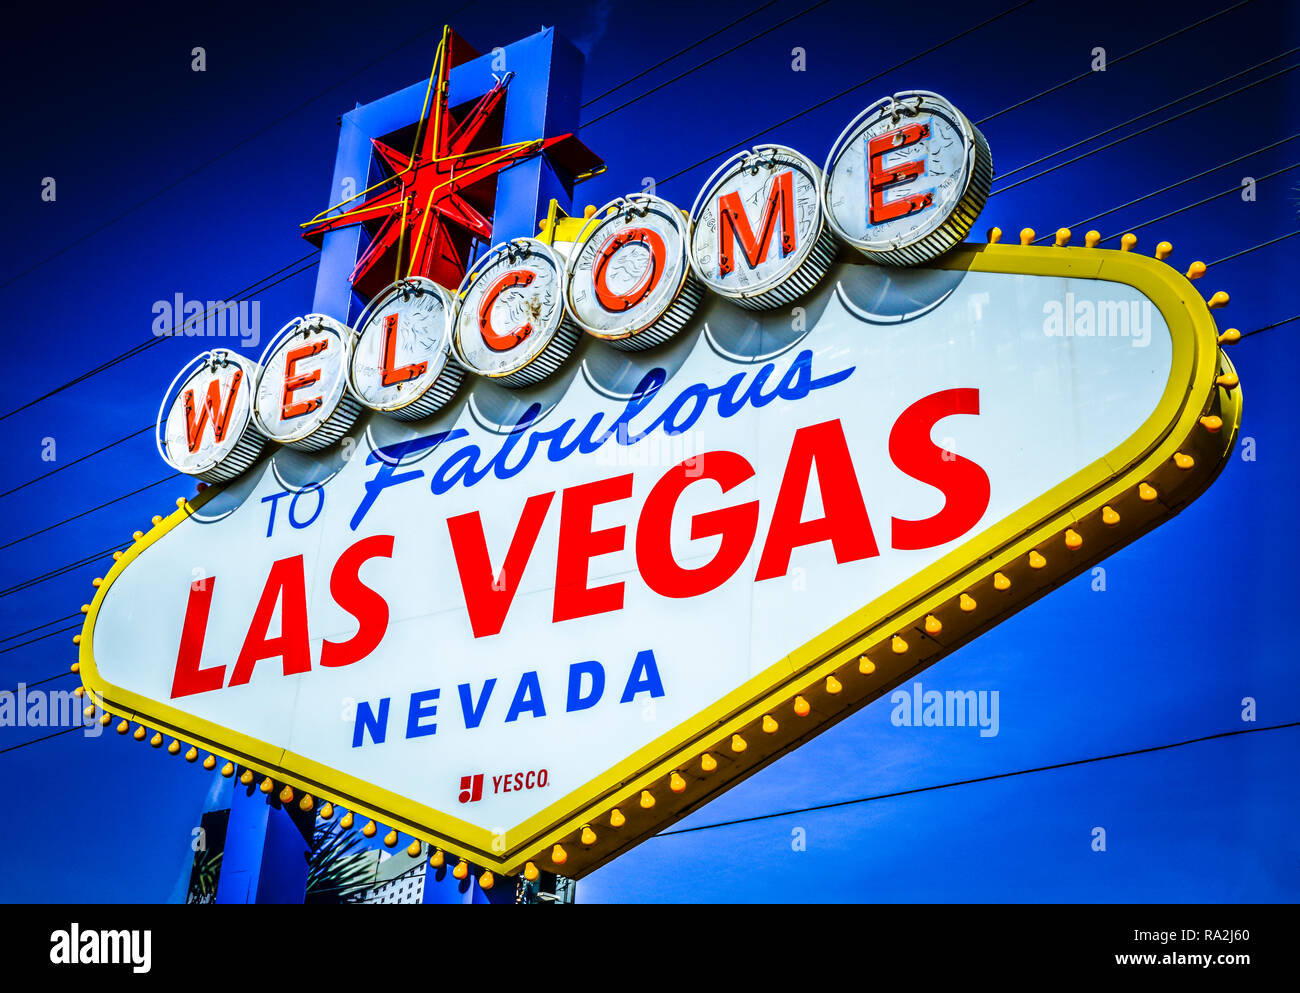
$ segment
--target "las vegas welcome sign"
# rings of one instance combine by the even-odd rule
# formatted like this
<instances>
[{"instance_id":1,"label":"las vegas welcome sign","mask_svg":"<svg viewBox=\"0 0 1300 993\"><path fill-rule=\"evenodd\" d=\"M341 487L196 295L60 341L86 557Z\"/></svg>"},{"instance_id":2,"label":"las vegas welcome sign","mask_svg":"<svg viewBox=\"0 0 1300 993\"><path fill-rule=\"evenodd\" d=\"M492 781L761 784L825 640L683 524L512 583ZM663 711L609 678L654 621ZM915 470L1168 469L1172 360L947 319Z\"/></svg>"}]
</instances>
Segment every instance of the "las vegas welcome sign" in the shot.
<instances>
[{"instance_id":1,"label":"las vegas welcome sign","mask_svg":"<svg viewBox=\"0 0 1300 993\"><path fill-rule=\"evenodd\" d=\"M849 125L822 166L790 147L762 146L720 165L689 211L641 194L487 251L456 288L405 278L375 297L353 327L319 314L288 321L257 364L223 349L199 355L169 387L157 422L160 453L175 468L212 484L133 542L97 590L80 641L79 674L103 713L165 735L311 803L330 804L498 874L545 869L580 877L701 805L1177 512L1211 483L1234 443L1241 397L1205 300L1178 271L1137 253L1084 247L962 243L988 194L992 165L982 134L947 100L918 90L874 103Z\"/></svg>"}]
</instances>

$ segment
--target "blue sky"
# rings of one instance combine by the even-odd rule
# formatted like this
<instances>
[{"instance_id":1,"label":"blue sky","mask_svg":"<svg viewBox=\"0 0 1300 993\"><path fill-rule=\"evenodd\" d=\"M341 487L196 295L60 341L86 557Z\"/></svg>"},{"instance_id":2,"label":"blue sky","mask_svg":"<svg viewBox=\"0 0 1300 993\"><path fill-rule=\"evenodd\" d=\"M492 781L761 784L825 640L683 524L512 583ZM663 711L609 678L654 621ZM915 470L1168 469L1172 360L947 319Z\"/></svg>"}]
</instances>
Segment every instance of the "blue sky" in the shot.
<instances>
[{"instance_id":1,"label":"blue sky","mask_svg":"<svg viewBox=\"0 0 1300 993\"><path fill-rule=\"evenodd\" d=\"M12 373L0 414L150 337L155 300L224 298L306 253L296 225L326 206L340 112L425 78L444 19L482 51L552 25L587 52L586 101L758 5L754 3L628 5L475 3L464 6L398 2L359 20L353 4L278 11L251 4L168 8L164 17L91 10L57 26L15 24L6 58L9 152L0 163L8 225L0 289ZM894 728L882 699L679 824L691 827L1300 720L1300 684L1290 639L1297 595L1291 532L1297 472L1290 421L1298 322L1245 338L1230 354L1241 375L1253 461L1235 455L1216 484L1182 515L1107 561L1104 593L1082 576L924 673L925 688L998 689L1001 733L985 739L969 728ZM1073 900L1268 901L1300 898L1299 728L1254 733L1061 770L656 838L579 883L579 900ZM1230 0L1135 8L1132 3L1033 4L771 131L763 130L1012 5L937 3L925 15L833 0L583 130L580 137L607 160L608 172L580 188L581 201L600 204L655 177L661 194L687 208L721 155L671 180L679 170L757 133L821 157L850 117L877 97L908 87L940 91L977 121L1088 69L1094 47L1116 58L1230 5ZM0 822L0 900L167 900L188 863L190 834L214 784L209 774L113 734L91 741L74 733L0 755L8 813ZM1083 152L1300 62L1296 54L1213 85L1300 45L1293 6L1257 0L983 125L1001 174L1206 86L1211 89L1078 149ZM978 225L1050 232L1300 132L1296 70L991 198ZM1177 266L1214 261L1300 228L1300 168L1260 182L1252 203L1234 193L1147 227L1141 223L1300 161L1298 138L1090 223L1107 235L1135 229L1141 251L1169 239ZM195 343L171 340L3 421L3 491L152 423L162 391ZM167 475L147 433L0 500L0 545ZM191 488L175 480L5 549L3 588L124 541ZM1233 296L1219 323L1246 331L1296 315L1297 237L1211 267L1200 288ZM0 637L76 612L108 559L0 597ZM585 121L808 6L777 4L583 111ZM70 632L14 647L34 635L0 641L5 686L61 674L74 659ZM310 308L314 279L310 271L259 294L264 328ZM0 728L0 749L40 735L31 728ZM207 49L207 72L190 71L194 45ZM1257 724L1242 723L1242 698L1257 700ZM56 178L57 201L41 201L41 180ZM1091 851L1092 829L1106 828L1107 851ZM806 72L790 70L794 47L806 50ZM44 439L55 439L57 462L41 461Z\"/></svg>"}]
</instances>

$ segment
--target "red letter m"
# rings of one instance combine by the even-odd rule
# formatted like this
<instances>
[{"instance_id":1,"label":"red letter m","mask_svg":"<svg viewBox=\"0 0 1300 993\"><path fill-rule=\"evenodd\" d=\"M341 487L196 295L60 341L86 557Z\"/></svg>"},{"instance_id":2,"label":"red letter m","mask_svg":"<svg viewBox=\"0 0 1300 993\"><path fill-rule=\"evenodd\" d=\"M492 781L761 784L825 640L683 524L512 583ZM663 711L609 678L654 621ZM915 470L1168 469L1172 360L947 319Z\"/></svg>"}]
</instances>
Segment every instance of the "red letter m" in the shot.
<instances>
[{"instance_id":1,"label":"red letter m","mask_svg":"<svg viewBox=\"0 0 1300 993\"><path fill-rule=\"evenodd\" d=\"M738 192L733 191L719 197L719 260L720 274L725 275L733 271L735 259L734 241L738 235L746 259L751 269L766 260L779 216L782 234L781 241L782 254L787 255L795 250L796 242L792 172L788 170L775 177L769 190L762 218L759 237L756 241Z\"/></svg>"}]
</instances>

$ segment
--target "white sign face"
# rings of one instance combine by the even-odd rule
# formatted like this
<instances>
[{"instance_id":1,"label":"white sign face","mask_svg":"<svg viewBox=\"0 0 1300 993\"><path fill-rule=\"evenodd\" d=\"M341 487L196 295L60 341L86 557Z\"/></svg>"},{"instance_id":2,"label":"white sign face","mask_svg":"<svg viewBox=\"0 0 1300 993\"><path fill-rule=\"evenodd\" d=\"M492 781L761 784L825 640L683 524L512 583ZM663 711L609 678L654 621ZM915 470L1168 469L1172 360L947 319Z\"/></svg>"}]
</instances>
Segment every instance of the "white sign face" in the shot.
<instances>
[{"instance_id":1,"label":"white sign face","mask_svg":"<svg viewBox=\"0 0 1300 993\"><path fill-rule=\"evenodd\" d=\"M463 377L463 372L451 357L451 301L448 293L430 279L415 277L396 282L374 300L357 321L357 339L352 353L349 383L355 395L368 407L404 419L419 419L430 415L451 398Z\"/></svg>"},{"instance_id":2,"label":"white sign face","mask_svg":"<svg viewBox=\"0 0 1300 993\"><path fill-rule=\"evenodd\" d=\"M275 335L262 356L262 368L256 388L255 418L263 432L275 442L316 451L336 441L355 418L359 405L345 398L348 365L353 334L345 325L325 316L313 314L290 322Z\"/></svg>"},{"instance_id":3,"label":"white sign face","mask_svg":"<svg viewBox=\"0 0 1300 993\"><path fill-rule=\"evenodd\" d=\"M461 365L477 375L496 380L508 386L524 386L541 380L555 370L571 350L579 335L563 310L563 262L554 250L537 239L520 238L495 247L470 270L460 288L461 300L454 322L454 348Z\"/></svg>"},{"instance_id":4,"label":"white sign face","mask_svg":"<svg viewBox=\"0 0 1300 993\"><path fill-rule=\"evenodd\" d=\"M1131 285L1090 279L848 265L838 267L808 304L808 329L796 332L782 313L758 319L713 300L689 329L652 353L613 354L602 342L582 341L579 376L557 378L520 395L484 381L419 427L373 415L356 429L358 451L327 482L286 492L280 480L301 479L309 459L280 448L129 563L104 594L92 634L100 680L241 734L511 840L513 829L717 702L831 627L1119 447L1151 416L1171 379L1173 345L1163 314ZM1082 312L1122 315L1124 331L1100 335L1058 317Z\"/></svg>"},{"instance_id":5,"label":"white sign face","mask_svg":"<svg viewBox=\"0 0 1300 993\"><path fill-rule=\"evenodd\" d=\"M248 467L262 448L265 439L254 430L250 432L253 390L258 368L235 353L224 350L216 350L199 356L185 368L166 394L160 415L159 450L166 462L181 472L214 481L232 477Z\"/></svg>"},{"instance_id":6,"label":"white sign face","mask_svg":"<svg viewBox=\"0 0 1300 993\"><path fill-rule=\"evenodd\" d=\"M738 155L724 164L704 186L692 210L691 265L701 281L714 292L744 306L762 310L785 302L810 289L827 269L833 249L825 232L819 190L821 170L803 155L783 146L766 146Z\"/></svg>"},{"instance_id":7,"label":"white sign face","mask_svg":"<svg viewBox=\"0 0 1300 993\"><path fill-rule=\"evenodd\" d=\"M823 198L828 220L838 236L877 261L895 264L916 264L938 256L964 238L986 201L992 177L991 155L981 133L954 106L936 94L920 91L903 93L879 101L852 122L833 146L825 169Z\"/></svg>"},{"instance_id":8,"label":"white sign face","mask_svg":"<svg viewBox=\"0 0 1300 993\"><path fill-rule=\"evenodd\" d=\"M583 230L571 252L567 265L566 302L573 316L588 334L624 348L638 349L660 344L680 329L698 304L702 292L690 277L687 246L687 227L683 213L670 203L653 196L635 195L615 202L598 211Z\"/></svg>"}]
</instances>

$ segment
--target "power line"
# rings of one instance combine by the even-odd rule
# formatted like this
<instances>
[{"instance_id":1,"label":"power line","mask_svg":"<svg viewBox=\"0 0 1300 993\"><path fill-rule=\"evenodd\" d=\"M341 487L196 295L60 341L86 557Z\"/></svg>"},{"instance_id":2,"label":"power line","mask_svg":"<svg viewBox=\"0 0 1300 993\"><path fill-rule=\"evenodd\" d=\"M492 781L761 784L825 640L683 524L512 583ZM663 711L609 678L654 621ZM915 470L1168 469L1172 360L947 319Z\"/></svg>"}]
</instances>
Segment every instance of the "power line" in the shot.
<instances>
[{"instance_id":1,"label":"power line","mask_svg":"<svg viewBox=\"0 0 1300 993\"><path fill-rule=\"evenodd\" d=\"M78 725L74 725L56 732L0 749L0 754L2 754L45 741L73 731L84 730L86 726Z\"/></svg>"},{"instance_id":2,"label":"power line","mask_svg":"<svg viewBox=\"0 0 1300 993\"><path fill-rule=\"evenodd\" d=\"M758 39L827 4L831 0L818 0L812 5L753 35L741 42L719 53L663 82L658 84L617 106L581 124L582 127L588 127L626 108L665 87L734 52Z\"/></svg>"},{"instance_id":3,"label":"power line","mask_svg":"<svg viewBox=\"0 0 1300 993\"><path fill-rule=\"evenodd\" d=\"M0 649L0 654L18 649L45 639L52 636L80 630L83 625L77 624L47 633L38 637Z\"/></svg>"},{"instance_id":4,"label":"power line","mask_svg":"<svg viewBox=\"0 0 1300 993\"><path fill-rule=\"evenodd\" d=\"M27 402L0 415L2 421L100 373L172 337L172 333L188 323L204 321L210 316L230 306L232 301L226 301L223 306L209 309L197 317L184 319L165 332L160 333L109 360ZM236 301L253 293L262 292L291 278L309 270L315 266L316 253L312 252L238 291L232 299ZM267 284L268 279L304 262L309 263Z\"/></svg>"},{"instance_id":5,"label":"power line","mask_svg":"<svg viewBox=\"0 0 1300 993\"><path fill-rule=\"evenodd\" d=\"M75 569L89 564L105 557L118 550L118 546L114 545L109 548L97 553L83 557L75 561L40 574L17 584L0 590L0 598L24 590L47 580L64 574Z\"/></svg>"},{"instance_id":6,"label":"power line","mask_svg":"<svg viewBox=\"0 0 1300 993\"><path fill-rule=\"evenodd\" d=\"M661 832L654 837L663 837L749 823L805 813L822 811L881 800L932 792L960 786L986 783L1035 773L1059 770L1114 759L1142 755L1235 736L1300 727L1300 720L1276 725L1222 732L1165 744L1018 770L921 787L740 818L708 824L681 828Z\"/></svg>"},{"instance_id":7,"label":"power line","mask_svg":"<svg viewBox=\"0 0 1300 993\"><path fill-rule=\"evenodd\" d=\"M1004 179L1087 143L1122 129L1144 118L1174 106L1179 103L1206 92L1281 59L1300 51L1300 45L1271 58L1255 64L1215 82L1191 91L1168 102L1088 137L1081 139L1054 152L1031 161L1001 174L999 178Z\"/></svg>"},{"instance_id":8,"label":"power line","mask_svg":"<svg viewBox=\"0 0 1300 993\"><path fill-rule=\"evenodd\" d=\"M908 58L849 87L750 136L717 151L693 164L666 177L661 183L666 183L716 159L720 155L747 145L771 131L784 126L803 116L831 103L881 77L890 74L971 34L1028 5L1034 0L1022 0L1012 6Z\"/></svg>"},{"instance_id":9,"label":"power line","mask_svg":"<svg viewBox=\"0 0 1300 993\"><path fill-rule=\"evenodd\" d=\"M1165 125L1283 75L1300 67L1300 63L1286 68L1224 94L1141 129L1131 132L1120 138L1057 164L1032 175L991 192L990 197L1010 190L1095 154L1152 131ZM1046 157L1051 158L1060 153L1059 150Z\"/></svg>"},{"instance_id":10,"label":"power line","mask_svg":"<svg viewBox=\"0 0 1300 993\"><path fill-rule=\"evenodd\" d=\"M55 259L82 242L122 220L126 217L281 123L323 97L327 94L435 30L430 27L408 35L402 43L387 51L252 133L116 215L0 284L1 290ZM776 0L769 0L754 9L694 42L582 104L582 109L611 94L735 26L750 17L775 4ZM471 0L447 14L449 18L473 5L476 0ZM690 73L717 59L720 55L695 67ZM804 14L830 1L822 0ZM767 32L763 32L741 44L746 44ZM768 30L772 30L793 19L792 17Z\"/></svg>"},{"instance_id":11,"label":"power line","mask_svg":"<svg viewBox=\"0 0 1300 993\"><path fill-rule=\"evenodd\" d=\"M1243 339L1252 335L1260 333L1300 320L1300 315L1296 315L1252 330L1241 335Z\"/></svg>"},{"instance_id":12,"label":"power line","mask_svg":"<svg viewBox=\"0 0 1300 993\"><path fill-rule=\"evenodd\" d=\"M152 339L134 347L114 358L107 361L76 378L60 385L42 395L37 397L30 401L3 414L0 414L0 420L4 420L12 415L28 408L33 405L51 397L52 396L79 383L92 376L104 371L109 368L138 354L148 348L156 344L160 341L169 336L168 332L157 336ZM740 44L728 50L720 55L701 63L698 65L674 78L674 79L678 79L687 74L693 72L728 53L754 40L758 37L773 30L794 19L810 12L818 7L822 6L831 1L829 0L818 0L818 2L798 14L794 15L791 17L758 34L753 36ZM312 260L313 264L316 257L316 253L312 252L272 273L255 283L244 289L237 292L234 296L236 300L246 296L251 293L261 291L257 288L258 284L272 277L284 272L285 270L306 262ZM596 120L605 117L622 109L629 104L638 100L652 92L656 89L660 88L668 83L664 83L643 93L639 96L615 109L599 116ZM199 321L206 320L212 312L211 307L208 312L207 310L197 318L188 319L190 320ZM304 268L298 270L283 278L287 279L299 274L311 266L304 266ZM189 321L183 320L172 327L169 331L174 331ZM268 289L272 286L284 281L282 278L275 283L271 283L266 286L259 288L262 290ZM49 258L32 267L33 269L44 264L45 261L49 261ZM29 269L13 278L15 279L19 278L27 272L32 271ZM695 46L687 46L687 48L681 50L678 54L680 54ZM127 215L125 213L116 218L118 219ZM7 283L0 284L0 288L3 288ZM224 308L216 308L217 312ZM291 111L290 114L296 112L296 108L295 111ZM1025 0L1026 3L1032 0ZM5 494L0 494L0 496L7 495ZM256 132L255 135L262 132ZM673 80L669 80L668 82L672 82ZM619 84L621 86L626 84ZM761 7L757 9L762 9ZM340 84L335 84L336 86ZM246 141L250 139L245 139ZM228 154L228 152L223 154ZM198 168L203 168L202 166ZM129 213L130 211L125 212Z\"/></svg>"},{"instance_id":13,"label":"power line","mask_svg":"<svg viewBox=\"0 0 1300 993\"><path fill-rule=\"evenodd\" d=\"M74 675L69 669L62 672L36 681L18 684L24 688L28 688L41 685ZM0 696L9 693L18 693L18 686L11 689L0 690Z\"/></svg>"},{"instance_id":14,"label":"power line","mask_svg":"<svg viewBox=\"0 0 1300 993\"><path fill-rule=\"evenodd\" d=\"M1026 0L943 42L859 83L719 151L714 154L668 176L662 182L666 183L709 162L718 156L748 144L764 135L828 104L875 80L943 47L1028 4L1031 0ZM1200 25L1247 4L1252 0L1240 0L1240 2L1183 27L1163 37L1122 55L1111 61L1112 65L1148 50ZM1009 111L1092 75L1090 71L1069 79L977 122L983 124Z\"/></svg>"},{"instance_id":15,"label":"power line","mask_svg":"<svg viewBox=\"0 0 1300 993\"><path fill-rule=\"evenodd\" d=\"M90 458L136 437L141 434L154 428L154 424L149 424L72 461L63 464L43 474L37 476L0 493L0 498L10 495L28 486L46 479L59 472L85 461Z\"/></svg>"},{"instance_id":16,"label":"power line","mask_svg":"<svg viewBox=\"0 0 1300 993\"><path fill-rule=\"evenodd\" d=\"M207 160L145 198L0 284L1 290L60 256L72 248L120 221L163 194L178 186L204 169L220 160L312 104L333 90L395 54L436 28L432 26L426 29L409 34L403 42L344 77L266 125L250 134L214 157ZM477 1L470 0L447 16L452 16L463 11Z\"/></svg>"},{"instance_id":17,"label":"power line","mask_svg":"<svg viewBox=\"0 0 1300 993\"><path fill-rule=\"evenodd\" d=\"M1206 176L1216 171L1287 143L1300 137L1300 132L1215 166L1115 207L1068 225L1072 229L1079 228L1103 217L1169 191L1177 187ZM1043 236L1035 241L1043 240L1048 236Z\"/></svg>"},{"instance_id":18,"label":"power line","mask_svg":"<svg viewBox=\"0 0 1300 993\"><path fill-rule=\"evenodd\" d=\"M1240 184L1232 187L1193 203L1124 229L1126 231L1134 231L1203 205L1217 199L1240 191ZM1300 166L1300 162L1296 162L1260 177L1256 180L1256 184L1275 177ZM1117 232L1101 239L1102 242L1110 240L1125 232Z\"/></svg>"},{"instance_id":19,"label":"power line","mask_svg":"<svg viewBox=\"0 0 1300 993\"><path fill-rule=\"evenodd\" d=\"M622 82L581 104L580 109L584 109L650 73L691 50L721 34L765 9L774 5L778 0L768 0L762 4L694 42L630 77Z\"/></svg>"},{"instance_id":20,"label":"power line","mask_svg":"<svg viewBox=\"0 0 1300 993\"><path fill-rule=\"evenodd\" d=\"M0 545L0 550L2 550L76 520L168 481L176 477L180 473L173 472L167 476L121 495L96 506L38 530L29 533Z\"/></svg>"},{"instance_id":21,"label":"power line","mask_svg":"<svg viewBox=\"0 0 1300 993\"><path fill-rule=\"evenodd\" d=\"M1237 258L1296 236L1300 234L1300 229L1287 233L1272 239L1239 251L1207 264L1207 267L1217 265Z\"/></svg>"},{"instance_id":22,"label":"power line","mask_svg":"<svg viewBox=\"0 0 1300 993\"><path fill-rule=\"evenodd\" d=\"M1107 62L1108 67L1148 50L1249 3L1252 0L1241 1L1175 31ZM1007 107L976 122L980 126L1042 97L1095 75L1090 69Z\"/></svg>"},{"instance_id":23,"label":"power line","mask_svg":"<svg viewBox=\"0 0 1300 993\"><path fill-rule=\"evenodd\" d=\"M71 619L80 616L79 613L73 613L64 617L56 618L33 627L7 636L0 637L0 642L8 641L21 636L32 633L50 625Z\"/></svg>"}]
</instances>

